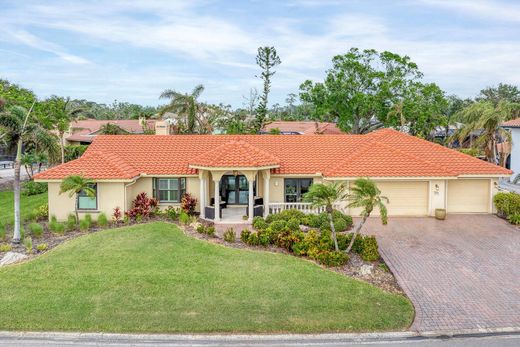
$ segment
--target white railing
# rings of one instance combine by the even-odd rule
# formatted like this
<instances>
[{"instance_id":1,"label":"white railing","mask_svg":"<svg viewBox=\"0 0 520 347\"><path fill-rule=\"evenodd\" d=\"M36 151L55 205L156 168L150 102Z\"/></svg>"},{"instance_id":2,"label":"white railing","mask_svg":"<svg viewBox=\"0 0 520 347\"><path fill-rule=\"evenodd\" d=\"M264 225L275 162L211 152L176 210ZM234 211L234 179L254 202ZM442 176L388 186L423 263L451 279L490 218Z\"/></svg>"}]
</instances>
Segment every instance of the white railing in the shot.
<instances>
[{"instance_id":1,"label":"white railing","mask_svg":"<svg viewBox=\"0 0 520 347\"><path fill-rule=\"evenodd\" d=\"M311 203L298 202L293 203L269 203L269 208L270 214L276 214L288 209L295 209L303 212L306 214L317 214L325 212L325 207L312 207ZM341 209L339 204L335 204L334 207L336 209Z\"/></svg>"}]
</instances>

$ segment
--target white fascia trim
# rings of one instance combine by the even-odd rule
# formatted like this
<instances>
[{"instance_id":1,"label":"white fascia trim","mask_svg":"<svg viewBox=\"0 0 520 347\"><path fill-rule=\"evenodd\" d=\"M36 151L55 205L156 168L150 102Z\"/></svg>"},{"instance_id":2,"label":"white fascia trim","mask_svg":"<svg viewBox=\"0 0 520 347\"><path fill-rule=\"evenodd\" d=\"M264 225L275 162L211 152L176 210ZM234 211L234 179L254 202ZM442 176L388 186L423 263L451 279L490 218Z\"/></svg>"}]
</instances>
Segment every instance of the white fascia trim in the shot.
<instances>
[{"instance_id":1,"label":"white fascia trim","mask_svg":"<svg viewBox=\"0 0 520 347\"><path fill-rule=\"evenodd\" d=\"M280 165L270 165L266 166L250 167L212 167L196 165L191 165L190 163L189 167L195 169L200 169L210 171L250 171L259 170L272 169L280 167Z\"/></svg>"},{"instance_id":2,"label":"white fascia trim","mask_svg":"<svg viewBox=\"0 0 520 347\"><path fill-rule=\"evenodd\" d=\"M386 180L393 181L398 180L415 181L422 180L420 181L433 180L446 180L457 179L457 176L418 176L410 177L406 176L384 177L370 176L367 178L374 180ZM362 177L324 177L325 180L335 181L336 180L355 180L359 178L366 178L366 176Z\"/></svg>"},{"instance_id":3,"label":"white fascia trim","mask_svg":"<svg viewBox=\"0 0 520 347\"><path fill-rule=\"evenodd\" d=\"M112 182L115 183L130 183L135 181L139 176L129 179L91 179L95 182L108 183ZM34 179L35 182L45 182L50 183L61 182L64 180L62 179Z\"/></svg>"},{"instance_id":4,"label":"white fascia trim","mask_svg":"<svg viewBox=\"0 0 520 347\"><path fill-rule=\"evenodd\" d=\"M167 177L165 178L174 177L199 177L199 175L197 174L148 174L144 173L139 176L144 177Z\"/></svg>"}]
</instances>

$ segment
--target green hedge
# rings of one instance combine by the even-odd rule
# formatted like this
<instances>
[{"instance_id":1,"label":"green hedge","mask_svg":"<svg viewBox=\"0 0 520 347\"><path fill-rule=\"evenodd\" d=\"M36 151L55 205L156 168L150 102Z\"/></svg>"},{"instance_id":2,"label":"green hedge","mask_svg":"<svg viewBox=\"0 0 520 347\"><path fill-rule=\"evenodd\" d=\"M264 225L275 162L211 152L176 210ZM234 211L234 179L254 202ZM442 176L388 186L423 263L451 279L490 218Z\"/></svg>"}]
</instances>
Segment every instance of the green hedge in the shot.
<instances>
[{"instance_id":1,"label":"green hedge","mask_svg":"<svg viewBox=\"0 0 520 347\"><path fill-rule=\"evenodd\" d=\"M508 218L513 215L520 215L520 195L516 193L510 193L500 192L495 195L493 200L495 205L497 209L498 214L504 217Z\"/></svg>"}]
</instances>

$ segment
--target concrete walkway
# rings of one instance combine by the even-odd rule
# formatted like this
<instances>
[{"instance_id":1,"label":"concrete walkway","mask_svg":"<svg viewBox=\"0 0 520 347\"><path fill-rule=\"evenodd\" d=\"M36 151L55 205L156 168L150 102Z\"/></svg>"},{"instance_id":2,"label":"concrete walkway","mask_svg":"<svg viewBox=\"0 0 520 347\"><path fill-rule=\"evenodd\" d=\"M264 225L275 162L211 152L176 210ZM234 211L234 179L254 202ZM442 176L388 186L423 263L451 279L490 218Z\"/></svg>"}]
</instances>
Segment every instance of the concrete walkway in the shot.
<instances>
[{"instance_id":1,"label":"concrete walkway","mask_svg":"<svg viewBox=\"0 0 520 347\"><path fill-rule=\"evenodd\" d=\"M375 218L369 219L366 231L377 235L382 255L403 289L413 302L416 310L416 317L411 329L417 331L520 327L520 229L493 215L449 215L446 221L439 221L432 218L390 218L388 226L382 226L379 220Z\"/></svg>"}]
</instances>

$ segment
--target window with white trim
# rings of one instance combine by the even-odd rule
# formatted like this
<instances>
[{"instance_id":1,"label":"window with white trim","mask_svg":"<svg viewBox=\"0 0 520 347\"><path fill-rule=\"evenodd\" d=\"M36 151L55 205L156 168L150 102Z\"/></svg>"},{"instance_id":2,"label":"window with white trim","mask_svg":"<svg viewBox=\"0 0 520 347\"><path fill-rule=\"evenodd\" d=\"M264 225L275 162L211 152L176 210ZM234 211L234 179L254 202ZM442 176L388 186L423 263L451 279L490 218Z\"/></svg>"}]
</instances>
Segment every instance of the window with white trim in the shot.
<instances>
[{"instance_id":1,"label":"window with white trim","mask_svg":"<svg viewBox=\"0 0 520 347\"><path fill-rule=\"evenodd\" d=\"M182 177L183 178L156 178L154 181L154 195L159 202L164 203L179 203L182 197L186 190L186 179Z\"/></svg>"},{"instance_id":2,"label":"window with white trim","mask_svg":"<svg viewBox=\"0 0 520 347\"><path fill-rule=\"evenodd\" d=\"M94 197L88 196L86 192L82 190L78 195L78 209L81 210L97 210L97 184L94 183L89 187L95 191L95 195Z\"/></svg>"}]
</instances>

